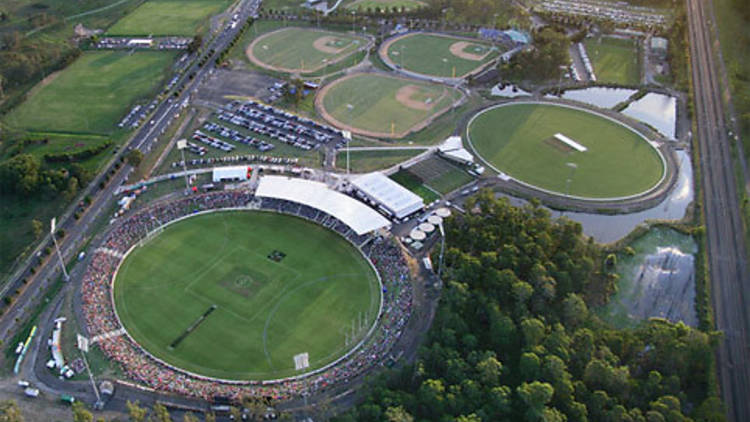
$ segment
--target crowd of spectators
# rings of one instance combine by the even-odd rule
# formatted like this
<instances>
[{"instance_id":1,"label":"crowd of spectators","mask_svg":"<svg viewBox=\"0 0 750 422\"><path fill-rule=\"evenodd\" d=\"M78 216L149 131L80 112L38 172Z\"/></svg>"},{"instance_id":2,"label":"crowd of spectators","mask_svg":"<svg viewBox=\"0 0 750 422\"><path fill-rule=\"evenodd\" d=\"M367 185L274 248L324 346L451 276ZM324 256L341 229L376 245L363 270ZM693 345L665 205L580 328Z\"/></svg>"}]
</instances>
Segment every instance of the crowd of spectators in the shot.
<instances>
[{"instance_id":1,"label":"crowd of spectators","mask_svg":"<svg viewBox=\"0 0 750 422\"><path fill-rule=\"evenodd\" d=\"M199 194L173 201L157 203L120 219L107 234L101 248L97 249L83 278L81 290L83 313L89 337L96 336L119 330L122 326L114 311L111 291L116 270L128 251L168 222L203 211L237 208L262 209L299 216L325 226L340 233L357 246L371 261L379 273L382 283L383 306L376 323L368 336L361 340L361 344L335 363L306 375L271 381L241 381L219 380L185 372L150 355L127 335L106 337L97 344L104 353L121 364L126 375L131 379L156 390L200 397L209 400L215 396L224 396L236 399L246 396L270 397L278 401L331 388L374 368L391 357L393 346L402 333L410 317L413 297L408 268L401 248L392 238L378 235L359 236L337 219L321 211L288 201L255 198L251 192L238 190Z\"/></svg>"}]
</instances>

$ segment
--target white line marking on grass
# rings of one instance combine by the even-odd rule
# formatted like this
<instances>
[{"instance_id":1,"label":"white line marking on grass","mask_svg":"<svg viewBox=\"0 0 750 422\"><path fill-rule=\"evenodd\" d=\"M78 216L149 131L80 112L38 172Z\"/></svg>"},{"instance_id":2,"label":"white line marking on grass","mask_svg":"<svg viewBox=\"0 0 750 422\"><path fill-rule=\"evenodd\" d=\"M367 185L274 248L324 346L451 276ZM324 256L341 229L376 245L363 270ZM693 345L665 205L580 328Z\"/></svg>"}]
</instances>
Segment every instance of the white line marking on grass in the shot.
<instances>
[{"instance_id":1,"label":"white line marking on grass","mask_svg":"<svg viewBox=\"0 0 750 422\"><path fill-rule=\"evenodd\" d=\"M357 277L361 274L348 273L350 274L339 274L331 276L324 276L317 279L306 282L297 286L286 294L276 302L273 308L269 314L265 322L262 336L263 346L263 350L268 363L272 370L275 370L271 360L270 354L268 353L267 346L267 338L268 328L273 317L287 295L294 293L304 287L323 281L328 281L340 277Z\"/></svg>"}]
</instances>

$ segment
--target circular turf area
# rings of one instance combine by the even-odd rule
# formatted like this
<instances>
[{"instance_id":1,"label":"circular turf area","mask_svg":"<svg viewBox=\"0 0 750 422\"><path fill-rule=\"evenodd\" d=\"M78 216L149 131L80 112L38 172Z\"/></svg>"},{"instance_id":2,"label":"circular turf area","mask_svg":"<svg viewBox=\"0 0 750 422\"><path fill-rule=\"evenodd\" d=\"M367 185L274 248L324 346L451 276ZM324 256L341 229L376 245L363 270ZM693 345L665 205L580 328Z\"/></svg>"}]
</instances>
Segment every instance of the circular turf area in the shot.
<instances>
[{"instance_id":1,"label":"circular turf area","mask_svg":"<svg viewBox=\"0 0 750 422\"><path fill-rule=\"evenodd\" d=\"M475 39L458 37L437 33L414 32L392 38L383 43L379 50L380 57L391 66L424 75L442 78L463 78L480 69L499 56L501 52L490 43Z\"/></svg>"},{"instance_id":2,"label":"circular turf area","mask_svg":"<svg viewBox=\"0 0 750 422\"><path fill-rule=\"evenodd\" d=\"M624 198L644 193L659 184L665 173L665 164L662 156L645 138L625 125L599 114L568 106L525 102L495 106L482 111L472 118L467 128L467 136L474 150L492 167L522 182L547 191L588 199Z\"/></svg>"},{"instance_id":3,"label":"circular turf area","mask_svg":"<svg viewBox=\"0 0 750 422\"><path fill-rule=\"evenodd\" d=\"M256 65L269 70L288 73L310 73L325 70L327 66L343 61L357 51L368 45L368 40L363 37L346 33L320 30L308 28L287 27L264 34L255 39L246 49L246 54L249 60ZM353 61L348 65L354 65Z\"/></svg>"},{"instance_id":4,"label":"circular turf area","mask_svg":"<svg viewBox=\"0 0 750 422\"><path fill-rule=\"evenodd\" d=\"M342 356L364 337L376 319L380 304L380 288L375 272L359 251L335 232L296 217L266 212L236 211L200 215L172 224L144 245L133 250L120 267L114 286L114 299L117 313L127 331L142 347L155 356L179 368L205 376L239 380L257 380L276 379L320 368ZM305 354L309 357L309 369L295 370L295 356Z\"/></svg>"},{"instance_id":5,"label":"circular turf area","mask_svg":"<svg viewBox=\"0 0 750 422\"><path fill-rule=\"evenodd\" d=\"M425 127L436 117L448 110L462 95L460 91L438 84L374 73L355 73L338 79L324 86L316 95L316 108L328 122L340 128L368 136L384 138L400 138Z\"/></svg>"}]
</instances>

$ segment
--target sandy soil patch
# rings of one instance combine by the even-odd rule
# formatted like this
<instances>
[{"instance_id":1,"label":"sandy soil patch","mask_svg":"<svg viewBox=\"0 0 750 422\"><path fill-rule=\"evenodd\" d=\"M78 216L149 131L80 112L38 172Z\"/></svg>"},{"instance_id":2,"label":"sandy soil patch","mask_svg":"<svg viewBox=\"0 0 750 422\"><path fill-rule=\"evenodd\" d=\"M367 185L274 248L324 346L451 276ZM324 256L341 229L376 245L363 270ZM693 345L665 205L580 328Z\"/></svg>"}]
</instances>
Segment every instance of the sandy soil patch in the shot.
<instances>
[{"instance_id":1,"label":"sandy soil patch","mask_svg":"<svg viewBox=\"0 0 750 422\"><path fill-rule=\"evenodd\" d=\"M465 51L469 47L477 44L465 41L459 41L452 44L449 49L451 53L455 56L466 60L477 61L481 61L489 54L491 50L487 49L484 54L477 54Z\"/></svg>"},{"instance_id":2,"label":"sandy soil patch","mask_svg":"<svg viewBox=\"0 0 750 422\"><path fill-rule=\"evenodd\" d=\"M313 42L313 47L318 50L324 53L331 54L338 54L346 49L351 43L346 44L344 47L338 48L332 45L334 43L339 39L333 36L324 36L317 39Z\"/></svg>"},{"instance_id":3,"label":"sandy soil patch","mask_svg":"<svg viewBox=\"0 0 750 422\"><path fill-rule=\"evenodd\" d=\"M428 98L428 101L422 101L414 98L416 93L420 92L420 87L413 85L405 85L398 90L395 95L397 101L407 107L420 110L431 110L434 106L434 104L438 102L440 98L436 99Z\"/></svg>"}]
</instances>

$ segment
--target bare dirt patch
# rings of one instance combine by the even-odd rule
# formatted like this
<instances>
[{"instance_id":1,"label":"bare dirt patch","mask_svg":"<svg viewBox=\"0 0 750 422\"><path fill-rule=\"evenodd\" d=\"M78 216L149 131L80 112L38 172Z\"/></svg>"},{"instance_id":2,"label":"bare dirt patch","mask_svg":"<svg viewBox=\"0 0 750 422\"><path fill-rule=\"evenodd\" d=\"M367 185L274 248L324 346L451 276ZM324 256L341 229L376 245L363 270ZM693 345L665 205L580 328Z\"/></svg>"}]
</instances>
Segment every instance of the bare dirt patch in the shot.
<instances>
[{"instance_id":1,"label":"bare dirt patch","mask_svg":"<svg viewBox=\"0 0 750 422\"><path fill-rule=\"evenodd\" d=\"M465 41L459 41L452 44L449 49L450 49L451 54L462 59L474 61L480 61L484 59L489 54L491 50L487 49L484 54L477 54L466 51L467 48L473 45L477 45L477 44Z\"/></svg>"},{"instance_id":2,"label":"bare dirt patch","mask_svg":"<svg viewBox=\"0 0 750 422\"><path fill-rule=\"evenodd\" d=\"M340 48L335 47L333 45L339 38L332 36L324 36L317 39L313 42L313 47L318 50L324 53L331 54L338 54L345 50L349 45L348 44Z\"/></svg>"},{"instance_id":3,"label":"bare dirt patch","mask_svg":"<svg viewBox=\"0 0 750 422\"><path fill-rule=\"evenodd\" d=\"M442 96L437 99L428 98L428 101L422 101L415 98L416 94L420 92L420 87L413 85L405 85L398 90L395 95L397 101L407 107L415 109L428 111L432 109Z\"/></svg>"}]
</instances>

